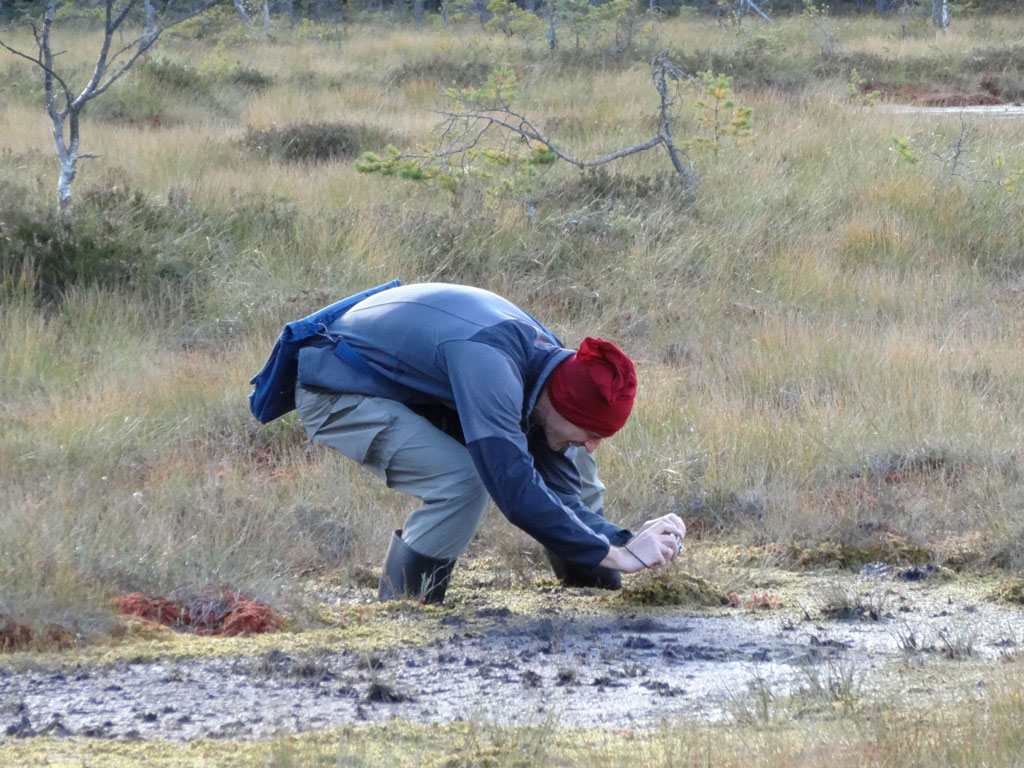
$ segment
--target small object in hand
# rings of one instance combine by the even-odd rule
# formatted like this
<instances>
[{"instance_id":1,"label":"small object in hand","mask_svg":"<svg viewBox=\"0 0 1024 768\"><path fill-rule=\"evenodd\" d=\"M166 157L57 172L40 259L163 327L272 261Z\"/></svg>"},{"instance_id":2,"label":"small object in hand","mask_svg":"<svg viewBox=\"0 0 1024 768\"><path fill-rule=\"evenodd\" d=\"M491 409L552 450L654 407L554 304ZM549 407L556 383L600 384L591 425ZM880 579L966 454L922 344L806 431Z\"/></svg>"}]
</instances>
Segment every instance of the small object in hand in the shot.
<instances>
[{"instance_id":1,"label":"small object in hand","mask_svg":"<svg viewBox=\"0 0 1024 768\"><path fill-rule=\"evenodd\" d=\"M682 538L677 534L672 534L675 536L677 543L677 554L684 552L684 546L682 542Z\"/></svg>"}]
</instances>

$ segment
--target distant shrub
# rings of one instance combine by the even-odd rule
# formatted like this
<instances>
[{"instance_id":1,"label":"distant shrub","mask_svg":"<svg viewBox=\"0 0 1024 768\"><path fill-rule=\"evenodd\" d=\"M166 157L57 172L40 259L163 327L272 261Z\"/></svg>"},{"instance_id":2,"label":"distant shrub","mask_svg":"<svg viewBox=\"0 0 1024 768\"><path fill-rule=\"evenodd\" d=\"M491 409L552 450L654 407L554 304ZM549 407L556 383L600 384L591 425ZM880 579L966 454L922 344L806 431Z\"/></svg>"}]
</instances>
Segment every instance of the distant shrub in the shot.
<instances>
[{"instance_id":1,"label":"distant shrub","mask_svg":"<svg viewBox=\"0 0 1024 768\"><path fill-rule=\"evenodd\" d=\"M319 122L315 123L301 123L263 129L248 128L242 144L249 150L290 162L327 162L337 159L354 157L367 148L374 148L395 142L396 138L386 131L371 126L336 123Z\"/></svg>"},{"instance_id":2,"label":"distant shrub","mask_svg":"<svg viewBox=\"0 0 1024 768\"><path fill-rule=\"evenodd\" d=\"M154 87L134 79L122 84L122 87L107 94L105 98L97 99L86 106L84 112L89 118L101 121L134 125L151 125L159 128L167 112L167 103L164 97L166 90L162 87Z\"/></svg>"},{"instance_id":3,"label":"distant shrub","mask_svg":"<svg viewBox=\"0 0 1024 768\"><path fill-rule=\"evenodd\" d=\"M177 25L169 31L168 36L191 40L206 40L215 39L222 42L226 40L234 41L240 39L244 33L244 27L240 22L236 12L229 4L217 7Z\"/></svg>"},{"instance_id":4,"label":"distant shrub","mask_svg":"<svg viewBox=\"0 0 1024 768\"><path fill-rule=\"evenodd\" d=\"M54 18L56 25L72 26L76 28L89 30L102 28L104 23L104 15L103 8L99 5L87 5L83 3L74 3L69 2L58 4L57 12ZM142 9L138 7L135 12L130 14L129 18L138 23Z\"/></svg>"},{"instance_id":5,"label":"distant shrub","mask_svg":"<svg viewBox=\"0 0 1024 768\"><path fill-rule=\"evenodd\" d=\"M303 18L293 30L293 36L298 40L325 43L339 43L345 38L340 24L334 24L318 23L309 18Z\"/></svg>"},{"instance_id":6,"label":"distant shrub","mask_svg":"<svg viewBox=\"0 0 1024 768\"><path fill-rule=\"evenodd\" d=\"M439 56L428 60L403 63L391 68L385 76L385 81L392 85L400 85L415 79L435 80L441 84L461 88L473 86L486 81L493 68L493 64L483 61L473 60L460 62Z\"/></svg>"},{"instance_id":7,"label":"distant shrub","mask_svg":"<svg viewBox=\"0 0 1024 768\"><path fill-rule=\"evenodd\" d=\"M189 65L162 58L144 61L138 70L139 76L157 86L180 91L194 91L204 87L203 80L195 69Z\"/></svg>"},{"instance_id":8,"label":"distant shrub","mask_svg":"<svg viewBox=\"0 0 1024 768\"><path fill-rule=\"evenodd\" d=\"M175 89L195 93L202 93L208 90L208 86L213 83L229 83L251 89L262 90L272 85L274 81L272 77L256 68L245 65L228 53L226 46L221 40L215 47L212 53L203 58L195 69L186 65L165 61L161 61L146 68L147 75L159 83Z\"/></svg>"},{"instance_id":9,"label":"distant shrub","mask_svg":"<svg viewBox=\"0 0 1024 768\"><path fill-rule=\"evenodd\" d=\"M1018 44L1013 46L982 48L973 49L965 56L965 63L968 68L976 72L1010 72L1015 71L1020 72L1024 67L1024 44Z\"/></svg>"},{"instance_id":10,"label":"distant shrub","mask_svg":"<svg viewBox=\"0 0 1024 768\"><path fill-rule=\"evenodd\" d=\"M168 233L179 229L166 209L150 204L140 192L108 184L85 193L73 217L60 216L52 206L42 207L9 202L0 203L0 301L15 292L30 293L45 301L56 301L71 286L129 286L154 293L163 284L182 281L194 268L180 248L167 257L155 245Z\"/></svg>"},{"instance_id":11,"label":"distant shrub","mask_svg":"<svg viewBox=\"0 0 1024 768\"><path fill-rule=\"evenodd\" d=\"M230 80L233 84L257 90L261 90L270 87L273 83L273 78L266 74L255 68L244 66L239 66L231 76Z\"/></svg>"}]
</instances>

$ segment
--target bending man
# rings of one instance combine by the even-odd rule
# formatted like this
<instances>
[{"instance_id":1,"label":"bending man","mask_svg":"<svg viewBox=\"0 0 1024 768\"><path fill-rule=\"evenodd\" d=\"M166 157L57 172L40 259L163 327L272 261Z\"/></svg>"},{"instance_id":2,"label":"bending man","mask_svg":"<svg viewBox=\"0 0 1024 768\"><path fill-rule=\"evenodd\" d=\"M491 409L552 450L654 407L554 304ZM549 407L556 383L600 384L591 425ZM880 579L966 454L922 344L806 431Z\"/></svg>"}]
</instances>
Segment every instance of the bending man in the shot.
<instances>
[{"instance_id":1,"label":"bending man","mask_svg":"<svg viewBox=\"0 0 1024 768\"><path fill-rule=\"evenodd\" d=\"M490 498L510 521L544 545L557 575L569 586L620 587L620 573L661 566L675 557L686 528L675 514L647 522L636 535L603 519L603 491L590 453L621 428L630 414L636 389L635 367L626 355L606 340L586 338L576 352L563 348L556 337L528 313L489 291L444 283L403 286L392 283L347 299L288 326L266 367L253 381L252 410L264 422L296 407L309 438L341 452L384 480L388 486L420 498L422 504L392 537L378 591L381 599L409 595L440 603L457 557L465 551Z\"/></svg>"}]
</instances>

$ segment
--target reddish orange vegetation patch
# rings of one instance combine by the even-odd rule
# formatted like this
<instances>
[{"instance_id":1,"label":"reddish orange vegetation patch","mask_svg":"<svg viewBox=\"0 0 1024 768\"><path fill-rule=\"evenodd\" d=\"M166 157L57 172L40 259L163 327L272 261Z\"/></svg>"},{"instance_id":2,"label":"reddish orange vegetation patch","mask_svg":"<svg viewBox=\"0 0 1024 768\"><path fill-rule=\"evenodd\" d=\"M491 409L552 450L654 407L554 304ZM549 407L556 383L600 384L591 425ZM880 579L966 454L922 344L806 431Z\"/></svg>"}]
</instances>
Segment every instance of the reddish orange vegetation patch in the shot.
<instances>
[{"instance_id":1,"label":"reddish orange vegetation patch","mask_svg":"<svg viewBox=\"0 0 1024 768\"><path fill-rule=\"evenodd\" d=\"M32 630L26 625L16 621L7 614L0 614L0 651L17 651L24 650L30 646L33 635Z\"/></svg>"},{"instance_id":2,"label":"reddish orange vegetation patch","mask_svg":"<svg viewBox=\"0 0 1024 768\"><path fill-rule=\"evenodd\" d=\"M37 633L29 626L16 620L8 614L0 614L0 652L12 652L28 650L34 647L41 648L68 648L74 645L74 635L64 627L58 624L49 624L44 627L41 633Z\"/></svg>"},{"instance_id":3,"label":"reddish orange vegetation patch","mask_svg":"<svg viewBox=\"0 0 1024 768\"><path fill-rule=\"evenodd\" d=\"M116 111L108 116L108 121L133 127L158 129L165 126L165 119L158 114L151 114L137 117L126 113L122 111Z\"/></svg>"},{"instance_id":4,"label":"reddish orange vegetation patch","mask_svg":"<svg viewBox=\"0 0 1024 768\"><path fill-rule=\"evenodd\" d=\"M183 631L191 631L201 635L232 636L264 633L276 630L283 626L285 620L271 608L250 598L228 591L221 593L207 592L190 600L179 602L138 592L125 595L118 601L119 610L123 615L142 619Z\"/></svg>"},{"instance_id":5,"label":"reddish orange vegetation patch","mask_svg":"<svg viewBox=\"0 0 1024 768\"><path fill-rule=\"evenodd\" d=\"M740 597L735 593L728 593L728 606L735 608L741 607L749 612L753 612L776 609L781 605L781 601L778 596L768 592L764 592L760 594L753 593L744 599Z\"/></svg>"},{"instance_id":6,"label":"reddish orange vegetation patch","mask_svg":"<svg viewBox=\"0 0 1024 768\"><path fill-rule=\"evenodd\" d=\"M978 91L971 93L959 93L938 89L919 89L905 86L889 87L868 82L861 84L860 89L865 96L877 91L882 100L888 102L937 107L982 106L997 106L1007 104L995 78L985 78L980 82Z\"/></svg>"},{"instance_id":7,"label":"reddish orange vegetation patch","mask_svg":"<svg viewBox=\"0 0 1024 768\"><path fill-rule=\"evenodd\" d=\"M166 598L152 597L140 592L135 592L123 596L119 601L119 610L124 615L139 618L172 627L186 626L191 623L187 609Z\"/></svg>"}]
</instances>

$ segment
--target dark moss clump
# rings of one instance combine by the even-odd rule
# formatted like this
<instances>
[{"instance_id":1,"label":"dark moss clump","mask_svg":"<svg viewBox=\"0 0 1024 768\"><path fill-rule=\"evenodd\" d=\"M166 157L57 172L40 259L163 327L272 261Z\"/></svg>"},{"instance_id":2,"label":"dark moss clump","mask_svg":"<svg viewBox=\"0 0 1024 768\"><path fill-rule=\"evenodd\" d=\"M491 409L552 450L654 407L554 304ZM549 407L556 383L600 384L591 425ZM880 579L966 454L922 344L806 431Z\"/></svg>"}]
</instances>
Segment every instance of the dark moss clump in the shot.
<instances>
[{"instance_id":1,"label":"dark moss clump","mask_svg":"<svg viewBox=\"0 0 1024 768\"><path fill-rule=\"evenodd\" d=\"M799 542L790 545L783 550L791 564L798 568L814 568L832 566L847 569L859 569L869 563L880 562L903 565L919 565L931 562L935 559L935 553L926 547L911 541L904 537L888 533L882 533L857 544L851 545L829 540L818 542Z\"/></svg>"},{"instance_id":2,"label":"dark moss clump","mask_svg":"<svg viewBox=\"0 0 1024 768\"><path fill-rule=\"evenodd\" d=\"M262 129L249 128L243 140L245 148L258 153L290 162L316 163L355 157L365 150L378 148L401 140L383 130L369 126L319 122L293 124Z\"/></svg>"},{"instance_id":3,"label":"dark moss clump","mask_svg":"<svg viewBox=\"0 0 1024 768\"><path fill-rule=\"evenodd\" d=\"M650 606L711 606L728 605L729 600L726 594L716 586L704 579L679 571L671 571L657 575L647 574L637 577L633 584L620 591L620 598L631 605Z\"/></svg>"},{"instance_id":4,"label":"dark moss clump","mask_svg":"<svg viewBox=\"0 0 1024 768\"><path fill-rule=\"evenodd\" d=\"M242 66L235 70L231 75L230 80L233 84L254 90L262 90L271 86L274 82L272 77L255 68Z\"/></svg>"},{"instance_id":5,"label":"dark moss clump","mask_svg":"<svg viewBox=\"0 0 1024 768\"><path fill-rule=\"evenodd\" d=\"M144 61L139 71L139 78L155 86L166 89L193 94L206 90L206 84L195 68L188 65L168 59L161 58Z\"/></svg>"},{"instance_id":6,"label":"dark moss clump","mask_svg":"<svg viewBox=\"0 0 1024 768\"><path fill-rule=\"evenodd\" d=\"M459 62L439 56L428 60L406 62L389 70L384 78L388 85L401 85L412 80L435 80L444 85L463 88L478 85L486 81L492 69L492 65L488 62L475 60Z\"/></svg>"}]
</instances>

